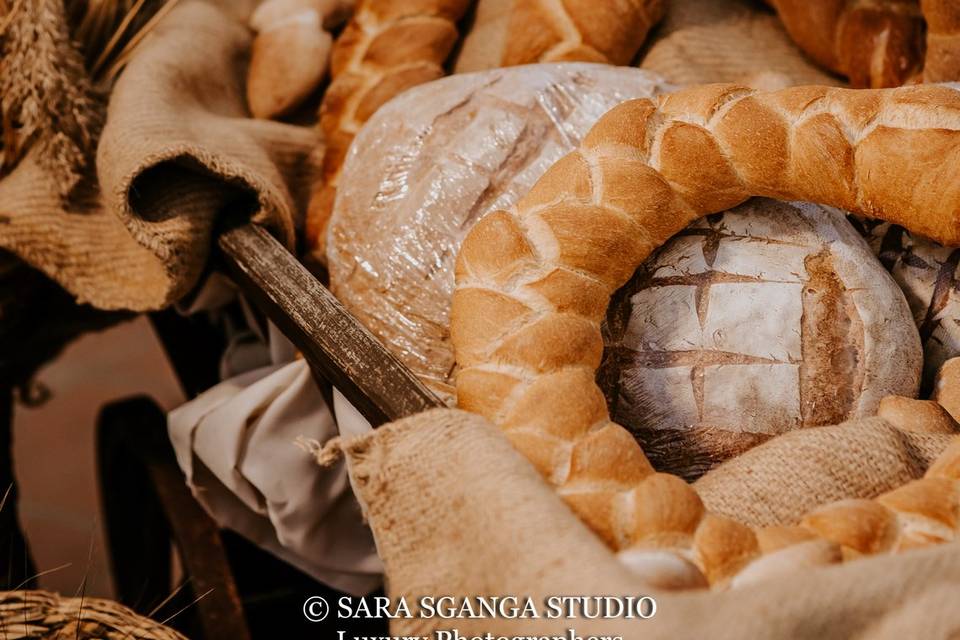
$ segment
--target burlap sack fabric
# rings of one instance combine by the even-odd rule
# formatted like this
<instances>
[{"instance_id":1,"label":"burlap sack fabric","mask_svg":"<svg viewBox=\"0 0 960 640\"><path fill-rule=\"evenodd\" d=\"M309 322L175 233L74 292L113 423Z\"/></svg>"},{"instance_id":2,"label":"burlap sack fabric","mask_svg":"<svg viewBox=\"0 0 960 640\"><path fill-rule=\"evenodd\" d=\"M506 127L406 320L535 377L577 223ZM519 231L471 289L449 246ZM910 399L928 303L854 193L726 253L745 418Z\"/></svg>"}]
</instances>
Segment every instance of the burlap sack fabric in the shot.
<instances>
[{"instance_id":1,"label":"burlap sack fabric","mask_svg":"<svg viewBox=\"0 0 960 640\"><path fill-rule=\"evenodd\" d=\"M243 95L243 79L251 36L241 19L253 2L185 0L144 41L113 90L95 164L101 194L67 205L60 199L54 177L42 169L35 155L28 155L0 184L0 248L8 249L53 278L81 300L102 308L145 310L163 307L185 294L199 279L210 250L212 230L219 215L230 209L252 215L292 247L295 225L315 169L311 159L318 142L312 129L249 118Z\"/></svg>"},{"instance_id":2,"label":"burlap sack fabric","mask_svg":"<svg viewBox=\"0 0 960 640\"><path fill-rule=\"evenodd\" d=\"M641 54L640 68L659 73L671 82L682 85L721 82L747 83L758 88L771 89L793 84L840 85L843 81L816 66L804 56L790 39L776 15L759 1L739 0L669 0L665 18L656 30L647 50Z\"/></svg>"},{"instance_id":3,"label":"burlap sack fabric","mask_svg":"<svg viewBox=\"0 0 960 640\"><path fill-rule=\"evenodd\" d=\"M400 421L343 444L353 483L368 518L387 572L390 596L405 596L412 605L421 596L511 595L540 602L551 595L653 595L658 601L657 613L651 620L442 619L395 619L392 633L422 635L436 630L456 628L464 635L564 634L571 627L581 636L609 634L632 638L943 638L960 635L960 549L954 543L933 549L851 562L842 566L803 571L784 579L720 593L654 593L634 579L592 533L577 519L495 427L474 415L444 408ZM943 446L947 438L906 434L876 419L859 423L797 432L790 443L797 459L819 450L820 456L784 466L783 439L762 445L750 453L751 468L780 466L778 474L746 474L744 469L724 465L703 479L708 502L749 520L772 519L769 513L751 513L748 505L758 494L804 496L797 502L781 499L776 522L793 522L808 505L825 502L848 478L863 475L887 486L918 475ZM876 495L862 486L845 495ZM880 442L879 454L863 456Z\"/></svg>"}]
</instances>

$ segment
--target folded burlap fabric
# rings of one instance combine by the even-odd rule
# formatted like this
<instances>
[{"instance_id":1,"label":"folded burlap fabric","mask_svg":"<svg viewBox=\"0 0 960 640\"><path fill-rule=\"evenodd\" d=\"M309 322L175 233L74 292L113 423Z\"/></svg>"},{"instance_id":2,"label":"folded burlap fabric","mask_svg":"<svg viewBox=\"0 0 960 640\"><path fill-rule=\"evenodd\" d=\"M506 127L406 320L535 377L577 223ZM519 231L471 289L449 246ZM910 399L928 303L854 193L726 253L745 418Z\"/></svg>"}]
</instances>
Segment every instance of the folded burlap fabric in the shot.
<instances>
[{"instance_id":1,"label":"folded burlap fabric","mask_svg":"<svg viewBox=\"0 0 960 640\"><path fill-rule=\"evenodd\" d=\"M842 84L842 80L821 69L808 59L789 37L775 13L761 3L742 0L673 0L667 4L667 13L662 23L654 33L647 51L641 54L640 68L659 73L675 84L700 84L718 82L748 83L758 88L769 89L787 85L817 84L822 85Z\"/></svg>"},{"instance_id":2,"label":"folded burlap fabric","mask_svg":"<svg viewBox=\"0 0 960 640\"><path fill-rule=\"evenodd\" d=\"M0 248L6 248L54 279L81 300L102 308L153 309L168 305L189 291L201 276L209 252L212 230L220 215L229 210L249 215L269 227L290 246L314 171L315 133L308 128L249 118L242 85L251 35L240 19L251 2L187 0L179 4L139 47L113 90L97 154L99 193L68 204L61 200L54 177L40 166L34 150L0 184Z\"/></svg>"},{"instance_id":3,"label":"folded burlap fabric","mask_svg":"<svg viewBox=\"0 0 960 640\"><path fill-rule=\"evenodd\" d=\"M485 619L395 619L393 633L420 634L456 627L462 635L564 634L573 627L579 636L606 634L631 638L860 638L947 637L960 631L960 610L950 604L960 593L960 547L950 544L927 550L851 562L844 565L796 572L790 578L722 592L656 593L637 581L571 512L497 429L478 416L445 408L402 420L343 444L353 484L364 507L387 571L389 595L414 603L421 595L471 597L479 594L530 597L537 603L551 595L654 595L658 612L651 620ZM850 439L834 452L834 460L855 470L868 467L880 483L920 473L928 457L936 452L939 443L892 431L891 427L872 422L841 427ZM815 503L820 491L839 483L834 473L811 465L775 476L715 475L709 493L714 504L735 504L727 496L767 482L772 493L802 486ZM785 452L767 444L749 453L754 461L783 456ZM861 460L864 443L879 438L887 454ZM805 438L829 438L832 427L795 432L794 447Z\"/></svg>"}]
</instances>

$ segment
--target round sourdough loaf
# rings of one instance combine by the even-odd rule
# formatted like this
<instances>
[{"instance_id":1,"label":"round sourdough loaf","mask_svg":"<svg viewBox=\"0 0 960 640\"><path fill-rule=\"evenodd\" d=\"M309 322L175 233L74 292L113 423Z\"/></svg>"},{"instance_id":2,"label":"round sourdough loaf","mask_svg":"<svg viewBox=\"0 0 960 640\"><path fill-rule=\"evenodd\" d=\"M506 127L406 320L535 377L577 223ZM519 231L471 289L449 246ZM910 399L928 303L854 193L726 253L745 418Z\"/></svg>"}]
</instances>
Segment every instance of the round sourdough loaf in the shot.
<instances>
[{"instance_id":1,"label":"round sourdough loaf","mask_svg":"<svg viewBox=\"0 0 960 640\"><path fill-rule=\"evenodd\" d=\"M655 468L693 479L718 463L785 431L835 423L875 413L880 399L889 394L916 396L922 361L919 337L904 296L841 212L814 205L754 199L738 207L694 223L653 254L614 297L607 314L604 361L597 376L606 394L613 420L633 431Z\"/></svg>"},{"instance_id":2,"label":"round sourdough loaf","mask_svg":"<svg viewBox=\"0 0 960 640\"><path fill-rule=\"evenodd\" d=\"M345 162L327 238L327 256L332 290L343 303L422 379L448 401L453 397L454 358L449 340L449 311L454 285L453 267L463 237L487 212L512 206L553 163L577 146L594 122L615 105L630 98L650 97L668 88L656 75L634 69L591 64L570 63L535 65L452 76L410 90L379 109L357 136Z\"/></svg>"}]
</instances>

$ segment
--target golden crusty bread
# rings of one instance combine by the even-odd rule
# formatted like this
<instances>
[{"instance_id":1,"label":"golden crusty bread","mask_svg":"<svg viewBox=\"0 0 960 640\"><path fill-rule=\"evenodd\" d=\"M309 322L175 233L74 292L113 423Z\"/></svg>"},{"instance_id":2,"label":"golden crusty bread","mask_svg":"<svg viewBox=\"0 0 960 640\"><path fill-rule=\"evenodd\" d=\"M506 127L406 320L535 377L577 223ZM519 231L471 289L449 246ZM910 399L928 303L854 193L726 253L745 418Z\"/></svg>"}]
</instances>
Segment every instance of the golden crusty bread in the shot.
<instances>
[{"instance_id":1,"label":"golden crusty bread","mask_svg":"<svg viewBox=\"0 0 960 640\"><path fill-rule=\"evenodd\" d=\"M333 39L327 30L335 26L352 10L353 0L267 0L250 16L250 26L258 33L253 42L247 80L247 97L251 113L258 118L275 118L286 114L297 107L318 88L326 72Z\"/></svg>"},{"instance_id":2,"label":"golden crusty bread","mask_svg":"<svg viewBox=\"0 0 960 640\"><path fill-rule=\"evenodd\" d=\"M631 100L609 111L586 136L580 148L557 162L513 209L489 214L466 237L458 257L450 330L460 370L457 377L458 402L463 408L482 414L498 425L589 526L614 549L678 550L713 582L724 582L749 553L750 536L732 523L715 521L702 533L703 507L694 490L681 480L655 473L631 434L611 421L594 376L602 355L601 321L610 298L652 251L695 219L736 205L752 195L820 202L897 223L949 246L960 244L960 93L944 86L918 86L887 90L858 91L820 87L801 87L766 93L735 85L705 85L653 100ZM721 562L728 545L735 561Z\"/></svg>"},{"instance_id":3,"label":"golden crusty bread","mask_svg":"<svg viewBox=\"0 0 960 640\"><path fill-rule=\"evenodd\" d=\"M955 0L921 0L922 11L927 24L926 51L924 63L923 78L925 82L960 81L960 4Z\"/></svg>"},{"instance_id":4,"label":"golden crusty bread","mask_svg":"<svg viewBox=\"0 0 960 640\"><path fill-rule=\"evenodd\" d=\"M787 31L800 48L819 64L848 78L853 87L898 87L917 72L922 64L924 23L917 0L767 0L777 11Z\"/></svg>"},{"instance_id":5,"label":"golden crusty bread","mask_svg":"<svg viewBox=\"0 0 960 640\"><path fill-rule=\"evenodd\" d=\"M324 232L331 213L340 169L353 138L367 119L383 104L406 89L444 76L443 65L458 40L457 23L471 4L471 0L360 0L353 17L334 45L331 60L331 83L324 96L320 110L320 126L326 138L322 183L316 188L307 213L306 230L308 248L313 256L322 262Z\"/></svg>"},{"instance_id":6,"label":"golden crusty bread","mask_svg":"<svg viewBox=\"0 0 960 640\"><path fill-rule=\"evenodd\" d=\"M630 62L639 49L651 27L662 18L664 10L662 0L629 0L598 2L594 0L514 0L501 62L503 66L540 62L587 61L624 65Z\"/></svg>"},{"instance_id":7,"label":"golden crusty bread","mask_svg":"<svg viewBox=\"0 0 960 640\"><path fill-rule=\"evenodd\" d=\"M499 67L541 62L579 61L626 65L635 57L650 30L663 16L665 2L659 0L480 0L471 29L467 35L455 68L458 73Z\"/></svg>"},{"instance_id":8,"label":"golden crusty bread","mask_svg":"<svg viewBox=\"0 0 960 640\"><path fill-rule=\"evenodd\" d=\"M960 419L960 357L955 357L946 361L940 369L935 379L932 399L939 403L955 420Z\"/></svg>"},{"instance_id":9,"label":"golden crusty bread","mask_svg":"<svg viewBox=\"0 0 960 640\"><path fill-rule=\"evenodd\" d=\"M937 402L932 400L923 400L900 396L887 396L881 400L876 414L901 430L927 433L960 434L960 428L955 420L946 409Z\"/></svg>"}]
</instances>

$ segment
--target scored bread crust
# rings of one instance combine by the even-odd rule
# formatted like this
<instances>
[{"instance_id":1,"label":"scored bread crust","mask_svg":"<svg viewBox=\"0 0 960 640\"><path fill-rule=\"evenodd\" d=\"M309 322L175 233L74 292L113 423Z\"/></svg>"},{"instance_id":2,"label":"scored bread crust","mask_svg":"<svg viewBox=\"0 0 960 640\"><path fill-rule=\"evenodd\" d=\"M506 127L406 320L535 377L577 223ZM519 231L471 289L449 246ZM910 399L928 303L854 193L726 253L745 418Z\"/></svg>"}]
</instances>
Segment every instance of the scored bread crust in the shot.
<instances>
[{"instance_id":1,"label":"scored bread crust","mask_svg":"<svg viewBox=\"0 0 960 640\"><path fill-rule=\"evenodd\" d=\"M322 262L324 231L333 207L337 178L351 142L366 120L383 104L406 89L445 76L443 65L459 39L457 25L472 0L360 0L352 18L334 45L331 57L331 81L320 106L320 126L326 138L322 179L311 200L306 221L306 234L309 251Z\"/></svg>"},{"instance_id":2,"label":"scored bread crust","mask_svg":"<svg viewBox=\"0 0 960 640\"><path fill-rule=\"evenodd\" d=\"M664 4L662 0L631 0L599 2L595 0L515 0L510 15L501 62L502 66L542 62L584 61L624 65L629 64L640 48L651 28L664 16Z\"/></svg>"},{"instance_id":3,"label":"scored bread crust","mask_svg":"<svg viewBox=\"0 0 960 640\"><path fill-rule=\"evenodd\" d=\"M579 148L556 163L512 210L489 213L467 236L458 255L450 332L460 370L456 378L459 406L488 417L555 487L563 499L602 538L616 550L673 550L715 584L726 581L758 554L755 534L744 525L706 514L694 489L676 477L654 472L639 445L625 429L610 421L604 397L594 379L603 351L600 325L612 293L624 284L650 252L697 218L731 208L753 195L818 202L890 221L951 246L960 242L960 93L944 86L922 86L864 91L807 86L762 93L736 84L699 86L653 100L630 100L609 111L590 131ZM661 569L692 576L688 566L663 562L650 560L657 581Z\"/></svg>"},{"instance_id":4,"label":"scored bread crust","mask_svg":"<svg viewBox=\"0 0 960 640\"><path fill-rule=\"evenodd\" d=\"M775 8L791 38L816 62L826 68L847 77L853 87L893 87L901 85L918 72L923 60L924 19L915 0L767 0Z\"/></svg>"},{"instance_id":5,"label":"scored bread crust","mask_svg":"<svg viewBox=\"0 0 960 640\"><path fill-rule=\"evenodd\" d=\"M923 74L924 82L960 81L960 4L955 0L921 0L921 7L927 26L926 51Z\"/></svg>"}]
</instances>

